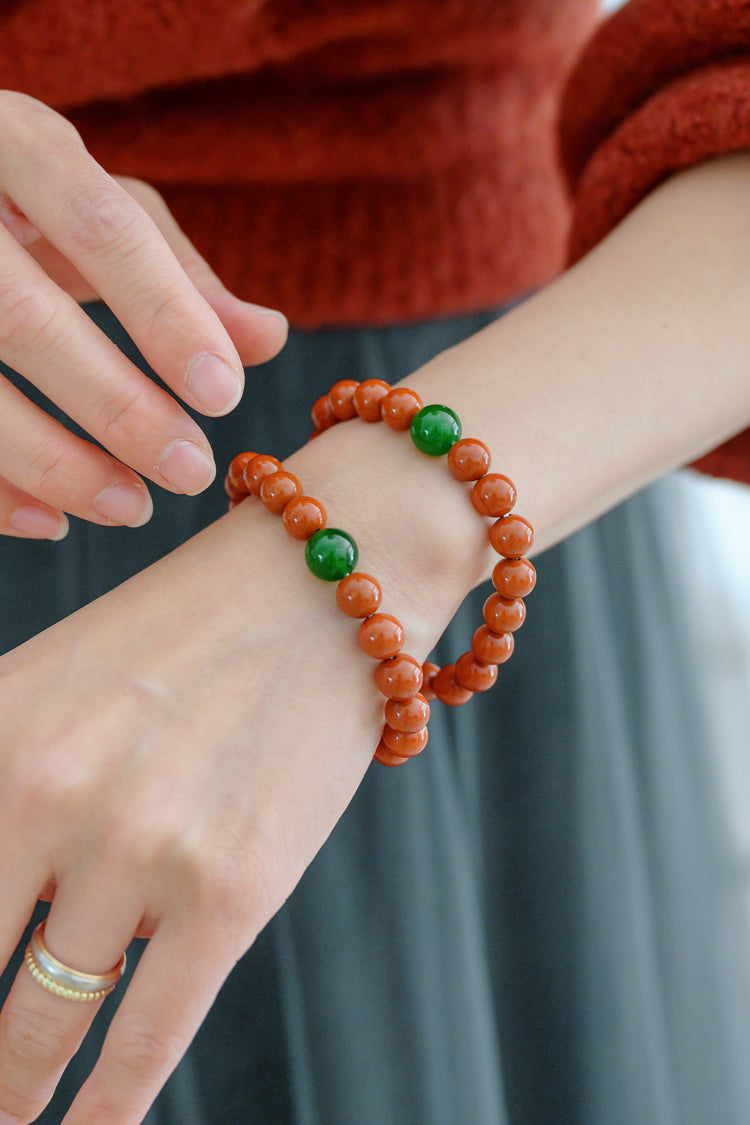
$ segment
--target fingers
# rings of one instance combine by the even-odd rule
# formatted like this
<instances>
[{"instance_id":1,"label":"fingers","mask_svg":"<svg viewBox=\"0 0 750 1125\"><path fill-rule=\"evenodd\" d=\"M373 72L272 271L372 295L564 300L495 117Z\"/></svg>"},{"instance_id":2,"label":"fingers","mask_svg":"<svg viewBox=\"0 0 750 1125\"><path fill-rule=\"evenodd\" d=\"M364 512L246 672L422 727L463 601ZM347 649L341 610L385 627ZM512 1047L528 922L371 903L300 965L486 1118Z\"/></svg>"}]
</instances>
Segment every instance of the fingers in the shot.
<instances>
[{"instance_id":1,"label":"fingers","mask_svg":"<svg viewBox=\"0 0 750 1125\"><path fill-rule=\"evenodd\" d=\"M64 513L39 502L36 498L16 487L0 476L0 535L24 538L59 540L67 535L69 528L68 521Z\"/></svg>"},{"instance_id":2,"label":"fingers","mask_svg":"<svg viewBox=\"0 0 750 1125\"><path fill-rule=\"evenodd\" d=\"M174 392L204 414L223 414L237 404L243 389L243 371L239 356L221 321L187 276L155 222L116 181L106 174L87 152L71 125L34 101L15 94L11 113L5 95L0 98L0 118L5 138L0 157L0 185L26 217L75 267L116 314L154 370Z\"/></svg>"},{"instance_id":3,"label":"fingers","mask_svg":"<svg viewBox=\"0 0 750 1125\"><path fill-rule=\"evenodd\" d=\"M33 1122L50 1099L66 1065L78 1048L102 1002L81 1002L57 996L38 983L25 964L20 968L0 1015L0 1122L4 1113L21 1122ZM50 953L61 962L81 972L106 973L117 964L138 923L137 910L130 913L120 904L113 904L103 913L101 888L94 889L93 882L88 889L78 887L75 894L66 894L63 886L57 890L46 925L45 941Z\"/></svg>"}]
</instances>

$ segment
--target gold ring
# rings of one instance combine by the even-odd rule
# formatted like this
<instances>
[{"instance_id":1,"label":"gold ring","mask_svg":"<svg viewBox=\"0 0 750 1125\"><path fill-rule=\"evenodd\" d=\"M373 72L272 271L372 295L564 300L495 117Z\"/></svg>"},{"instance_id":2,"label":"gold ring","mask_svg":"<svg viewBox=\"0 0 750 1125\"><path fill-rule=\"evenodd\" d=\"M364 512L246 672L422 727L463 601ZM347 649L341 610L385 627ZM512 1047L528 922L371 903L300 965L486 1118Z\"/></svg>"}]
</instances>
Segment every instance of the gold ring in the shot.
<instances>
[{"instance_id":1,"label":"gold ring","mask_svg":"<svg viewBox=\"0 0 750 1125\"><path fill-rule=\"evenodd\" d=\"M82 1002L91 1002L101 1000L113 991L125 971L126 957L125 952L115 967L105 974L91 974L80 972L67 966L58 960L49 952L44 940L45 921L36 927L32 934L25 956L25 963L33 978L43 987L52 993L66 999Z\"/></svg>"}]
</instances>

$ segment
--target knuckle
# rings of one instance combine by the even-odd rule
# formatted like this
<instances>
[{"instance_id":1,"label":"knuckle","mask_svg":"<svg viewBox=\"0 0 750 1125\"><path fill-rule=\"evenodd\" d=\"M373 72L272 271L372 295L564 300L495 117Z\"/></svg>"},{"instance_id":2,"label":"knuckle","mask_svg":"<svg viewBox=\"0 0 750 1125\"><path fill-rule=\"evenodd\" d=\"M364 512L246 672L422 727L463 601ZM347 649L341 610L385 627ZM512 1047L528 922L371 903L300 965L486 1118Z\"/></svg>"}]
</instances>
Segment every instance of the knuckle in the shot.
<instances>
[{"instance_id":1,"label":"knuckle","mask_svg":"<svg viewBox=\"0 0 750 1125\"><path fill-rule=\"evenodd\" d=\"M128 1083L136 1077L141 1080L150 1075L161 1075L170 1072L179 1060L184 1050L184 1045L179 1035L165 1026L160 1026L153 1022L147 1025L131 1017L129 1021L123 1023L120 1029L115 1052L109 1059L109 1067Z\"/></svg>"},{"instance_id":2,"label":"knuckle","mask_svg":"<svg viewBox=\"0 0 750 1125\"><path fill-rule=\"evenodd\" d=\"M133 239L137 240L136 231L140 223L140 214L133 200L113 184L101 184L71 193L64 206L63 224L73 251L84 255L106 251L124 250Z\"/></svg>"},{"instance_id":3,"label":"knuckle","mask_svg":"<svg viewBox=\"0 0 750 1125\"><path fill-rule=\"evenodd\" d=\"M107 448L111 448L126 438L130 438L132 444L133 430L132 420L137 416L137 409L140 397L138 388L129 388L120 392L117 398L108 397L100 402L91 425L91 431Z\"/></svg>"},{"instance_id":4,"label":"knuckle","mask_svg":"<svg viewBox=\"0 0 750 1125\"><path fill-rule=\"evenodd\" d=\"M34 450L27 458L23 467L23 486L40 499L57 494L60 490L61 479L68 477L68 452L61 436L54 433L38 437Z\"/></svg>"},{"instance_id":5,"label":"knuckle","mask_svg":"<svg viewBox=\"0 0 750 1125\"><path fill-rule=\"evenodd\" d=\"M44 1014L9 997L4 1014L3 1045L9 1057L19 1061L25 1067L35 1064L51 1068L60 1067L70 1058L77 1044L78 1037L71 1025L48 1012Z\"/></svg>"},{"instance_id":6,"label":"knuckle","mask_svg":"<svg viewBox=\"0 0 750 1125\"><path fill-rule=\"evenodd\" d=\"M0 1110L4 1111L10 1115L15 1125L25 1125L36 1121L39 1114L46 1104L46 1100L40 1100L39 1096L33 1097L13 1090L4 1083L0 1081Z\"/></svg>"},{"instance_id":7,"label":"knuckle","mask_svg":"<svg viewBox=\"0 0 750 1125\"><path fill-rule=\"evenodd\" d=\"M50 331L57 314L57 306L31 282L15 277L0 278L0 347L16 350L26 348L33 345L46 336L50 336Z\"/></svg>"}]
</instances>

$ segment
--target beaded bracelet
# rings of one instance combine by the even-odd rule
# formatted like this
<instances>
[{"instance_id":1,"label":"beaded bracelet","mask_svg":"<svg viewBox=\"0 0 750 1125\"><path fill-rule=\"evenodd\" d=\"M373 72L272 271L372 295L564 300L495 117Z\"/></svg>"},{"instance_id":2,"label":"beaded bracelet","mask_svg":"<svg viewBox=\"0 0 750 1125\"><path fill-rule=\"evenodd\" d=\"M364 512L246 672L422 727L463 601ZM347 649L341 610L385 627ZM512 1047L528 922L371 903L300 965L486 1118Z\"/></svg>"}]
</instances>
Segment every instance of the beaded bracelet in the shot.
<instances>
[{"instance_id":1,"label":"beaded bracelet","mask_svg":"<svg viewBox=\"0 0 750 1125\"><path fill-rule=\"evenodd\" d=\"M409 430L415 446L429 456L447 455L448 468L456 480L473 483L471 500L479 515L495 519L487 534L500 559L491 576L496 592L483 604L484 623L473 633L471 648L453 664L420 663L403 652L404 629L396 617L378 612L382 596L380 585L371 575L355 571L359 553L354 539L344 530L327 527L327 515L321 502L303 494L301 482L273 456L246 452L233 458L224 485L232 508L249 495L258 496L269 511L281 515L286 531L294 538L306 541L305 556L309 570L319 579L337 582L336 602L346 615L363 619L358 636L360 647L378 662L374 680L386 699L384 731L374 757L384 765L397 766L419 753L426 746L429 700L436 698L452 707L466 702L475 693L487 690L497 681L497 666L511 657L514 646L514 633L525 621L524 597L535 587L535 568L524 555L533 544L533 528L523 517L510 515L516 499L516 489L507 476L489 473L490 453L483 441L461 438L461 423L454 412L443 405L424 405L418 393L403 387L393 389L384 381L372 379L361 382L340 380L312 407L313 438L336 423L358 417L367 422L385 421L394 430Z\"/></svg>"}]
</instances>

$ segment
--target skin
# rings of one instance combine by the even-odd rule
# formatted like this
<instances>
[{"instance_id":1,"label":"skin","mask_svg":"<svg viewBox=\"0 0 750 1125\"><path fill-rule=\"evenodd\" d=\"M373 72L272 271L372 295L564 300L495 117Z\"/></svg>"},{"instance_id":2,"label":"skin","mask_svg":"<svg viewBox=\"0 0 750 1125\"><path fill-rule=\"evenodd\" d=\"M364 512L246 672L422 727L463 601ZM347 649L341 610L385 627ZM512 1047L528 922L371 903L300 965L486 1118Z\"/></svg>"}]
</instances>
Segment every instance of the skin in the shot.
<instances>
[{"instance_id":1,"label":"skin","mask_svg":"<svg viewBox=\"0 0 750 1125\"><path fill-rule=\"evenodd\" d=\"M356 647L354 623L333 608L333 589L311 578L279 521L250 500L151 568L0 660L0 966L9 958L40 894L52 899L46 939L55 956L83 971L106 972L136 932L152 939L115 1018L99 1061L64 1120L64 1125L136 1125L182 1055L229 971L292 890L356 791L378 740L383 716L369 661ZM686 172L659 188L577 267L496 324L433 360L407 381L425 400L450 402L462 419L465 435L481 437L496 453L494 466L519 484L518 510L535 522L538 548L548 547L663 473L705 451L750 422L750 380L747 376L750 235L745 220L750 158L741 154ZM484 524L445 469L417 453L405 435L357 421L332 429L285 463L358 541L361 566L382 580L384 609L404 622L409 653L423 660L467 591L489 573L493 560ZM76 1005L49 995L22 968L0 1016L0 1124L36 1118L93 1018L96 1005ZM229 331L236 340L248 327L239 315ZM393 511L409 514L394 534Z\"/></svg>"}]
</instances>

